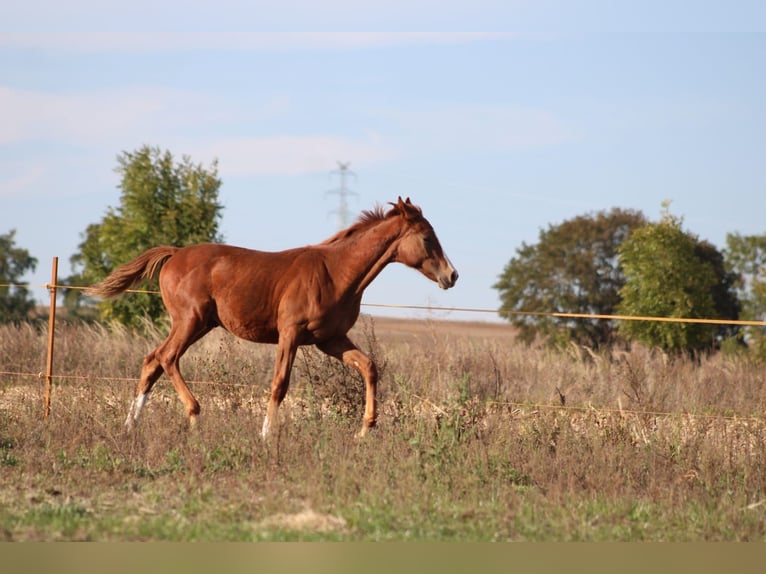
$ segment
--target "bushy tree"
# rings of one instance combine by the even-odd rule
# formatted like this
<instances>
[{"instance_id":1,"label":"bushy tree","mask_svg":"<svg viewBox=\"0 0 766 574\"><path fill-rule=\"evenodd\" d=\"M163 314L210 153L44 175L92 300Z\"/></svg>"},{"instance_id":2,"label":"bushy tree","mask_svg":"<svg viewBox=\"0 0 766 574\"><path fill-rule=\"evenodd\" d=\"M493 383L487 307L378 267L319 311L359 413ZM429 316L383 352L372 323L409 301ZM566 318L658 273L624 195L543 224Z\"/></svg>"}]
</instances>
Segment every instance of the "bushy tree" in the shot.
<instances>
[{"instance_id":1,"label":"bushy tree","mask_svg":"<svg viewBox=\"0 0 766 574\"><path fill-rule=\"evenodd\" d=\"M699 258L711 266L715 277L715 281L711 289L711 294L713 299L715 318L736 320L741 318L742 304L736 290L738 281L738 275L727 268L724 254L712 244L703 240L698 240L695 251ZM714 327L715 336L717 341L737 337L741 327L731 325L719 325Z\"/></svg>"},{"instance_id":2,"label":"bushy tree","mask_svg":"<svg viewBox=\"0 0 766 574\"><path fill-rule=\"evenodd\" d=\"M218 228L222 207L218 202L218 193L221 182L218 177L216 161L208 168L195 164L185 155L181 162L176 162L170 152L154 147L145 146L134 153L124 152L119 156L116 170L121 176L121 194L119 206L108 210L101 222L89 225L77 252L71 259L74 268L79 271L69 280L74 284L91 285L103 279L118 266L130 260L149 248L163 244L180 246L203 242L219 241ZM100 303L100 313L103 320L116 320L128 325L137 325L145 316L157 321L165 310L158 295L136 293Z\"/></svg>"},{"instance_id":3,"label":"bushy tree","mask_svg":"<svg viewBox=\"0 0 766 574\"><path fill-rule=\"evenodd\" d=\"M18 283L24 274L35 269L37 261L27 250L16 246L15 241L15 229L0 236L0 323L17 322L28 320L35 306L34 300L30 298L28 288Z\"/></svg>"},{"instance_id":4,"label":"bushy tree","mask_svg":"<svg viewBox=\"0 0 766 574\"><path fill-rule=\"evenodd\" d=\"M722 255L709 243L700 241L696 236L683 230L681 220L671 215L666 204L660 221L637 229L620 248L620 260L627 280L620 291L621 301L617 308L618 314L634 316L703 319L737 319L739 312L738 300L732 290L734 278L724 270ZM690 352L711 348L726 329L714 325L684 322L660 322L634 320L620 323L620 332L628 339L637 340L673 353Z\"/></svg>"},{"instance_id":5,"label":"bushy tree","mask_svg":"<svg viewBox=\"0 0 766 574\"><path fill-rule=\"evenodd\" d=\"M501 299L500 316L505 317L519 329L520 337L528 343L540 334L552 342L574 341L594 347L611 342L615 332L615 325L611 321L587 319L568 319L516 313L523 312L554 312L596 314L612 314L619 301L619 292L625 280L617 258L617 250L636 228L645 224L646 220L641 212L615 208L610 211L578 216L540 232L538 243L534 245L522 244L493 287L498 290Z\"/></svg>"},{"instance_id":6,"label":"bushy tree","mask_svg":"<svg viewBox=\"0 0 766 574\"><path fill-rule=\"evenodd\" d=\"M738 234L729 234L726 239L725 260L728 269L736 279L735 289L742 304L741 318L746 320L761 321L766 320L766 234L746 236ZM762 327L746 327L743 331L744 338L758 356L766 359L766 329Z\"/></svg>"}]
</instances>

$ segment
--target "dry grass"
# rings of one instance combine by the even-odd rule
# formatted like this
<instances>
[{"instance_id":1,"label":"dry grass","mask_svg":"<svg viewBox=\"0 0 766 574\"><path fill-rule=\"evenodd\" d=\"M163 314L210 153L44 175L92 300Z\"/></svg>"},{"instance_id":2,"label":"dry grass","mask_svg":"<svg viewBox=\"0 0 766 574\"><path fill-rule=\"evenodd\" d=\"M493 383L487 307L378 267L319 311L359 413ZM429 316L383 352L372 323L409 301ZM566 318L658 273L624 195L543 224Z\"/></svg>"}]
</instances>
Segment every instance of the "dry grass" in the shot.
<instances>
[{"instance_id":1,"label":"dry grass","mask_svg":"<svg viewBox=\"0 0 766 574\"><path fill-rule=\"evenodd\" d=\"M57 379L50 420L42 422L42 382L34 376L0 374L0 538L11 540L276 540L763 540L766 535L766 377L762 368L741 358L718 355L691 362L640 349L608 358L574 346L563 352L518 345L503 325L362 319L353 338L376 356L382 370L380 427L365 441L352 438L361 420L362 386L356 375L312 349L299 352L278 439L265 444L259 437L273 361L274 347L252 345L220 333L211 334L191 350L181 365L202 405L203 425L189 433L176 394L164 378L159 382L136 432L126 435L122 425L135 382L142 358L161 336L90 326L62 326L56 336L56 372L75 377ZM45 361L45 334L28 327L0 327L0 371L38 373Z\"/></svg>"}]
</instances>

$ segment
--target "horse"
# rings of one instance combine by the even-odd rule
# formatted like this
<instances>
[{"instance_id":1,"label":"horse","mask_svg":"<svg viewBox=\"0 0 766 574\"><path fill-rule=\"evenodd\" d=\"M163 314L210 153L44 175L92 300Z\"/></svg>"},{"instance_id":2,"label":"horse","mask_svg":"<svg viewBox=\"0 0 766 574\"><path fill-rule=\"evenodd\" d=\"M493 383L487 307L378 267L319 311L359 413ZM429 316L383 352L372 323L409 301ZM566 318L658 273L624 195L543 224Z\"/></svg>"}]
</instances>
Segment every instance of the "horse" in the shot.
<instances>
[{"instance_id":1,"label":"horse","mask_svg":"<svg viewBox=\"0 0 766 574\"><path fill-rule=\"evenodd\" d=\"M215 243L204 243L181 247L163 245L152 248L120 267L88 290L90 295L105 298L115 297L142 281L158 276L162 299L171 319L171 327L166 339L144 358L140 376L125 424L129 430L136 424L153 386L163 373L168 375L185 408L190 427L194 426L200 413L200 405L188 387L179 369L179 360L191 345L218 326L245 340L278 345L267 410L261 434L265 439L278 423L278 409L287 394L292 366L299 346L312 345L356 370L365 381L365 405L362 428L357 434L362 437L377 424L376 396L378 371L374 362L353 343L347 334L358 318L363 292L389 263L398 262L417 270L444 290L455 286L459 274L445 254L432 226L423 215L421 208L400 197L387 211L379 205L362 213L355 223L320 243L276 252L268 252Z\"/></svg>"}]
</instances>

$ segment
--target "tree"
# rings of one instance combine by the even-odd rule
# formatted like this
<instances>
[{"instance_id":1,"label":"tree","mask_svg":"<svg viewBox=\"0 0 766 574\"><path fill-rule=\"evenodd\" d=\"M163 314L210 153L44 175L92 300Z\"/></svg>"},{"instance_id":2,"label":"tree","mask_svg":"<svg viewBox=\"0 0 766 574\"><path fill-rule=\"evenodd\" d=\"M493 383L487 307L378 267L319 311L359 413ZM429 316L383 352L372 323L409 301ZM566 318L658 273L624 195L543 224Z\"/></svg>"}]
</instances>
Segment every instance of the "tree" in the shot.
<instances>
[{"instance_id":1,"label":"tree","mask_svg":"<svg viewBox=\"0 0 766 574\"><path fill-rule=\"evenodd\" d=\"M738 319L739 302L732 290L735 277L725 271L722 255L709 243L700 241L696 236L682 230L682 221L670 214L666 202L661 220L638 229L620 248L619 253L626 280L620 292L622 299L618 307L618 314L634 316L704 319ZM696 351L712 348L717 337L726 333L729 328L697 323L641 321L622 321L619 331L628 338L675 353Z\"/></svg>"},{"instance_id":2,"label":"tree","mask_svg":"<svg viewBox=\"0 0 766 574\"><path fill-rule=\"evenodd\" d=\"M493 287L499 291L501 300L500 316L507 318L518 328L522 340L530 342L538 335L546 336L550 342L574 341L594 347L611 342L615 332L614 323L605 320L556 318L548 316L516 314L520 312L561 312L591 314L612 314L619 300L619 291L625 281L617 257L617 249L630 235L633 230L647 222L641 212L614 208L611 211L579 216L540 232L539 241L536 245L522 244Z\"/></svg>"},{"instance_id":3,"label":"tree","mask_svg":"<svg viewBox=\"0 0 766 574\"><path fill-rule=\"evenodd\" d=\"M116 208L109 208L101 223L88 225L78 252L70 259L74 268L80 270L69 281L77 285L89 285L100 281L119 265L127 262L149 248L161 244L180 246L197 243L219 241L218 224L222 207L218 202L218 192L221 182L217 174L217 162L206 168L199 164L193 164L187 155L177 164L170 152L154 147L145 146L134 153L124 152L119 156L116 171L122 176L119 186L121 190L120 205ZM135 326L146 316L155 321L164 314L161 298L154 294L135 293L130 296L99 303L101 318Z\"/></svg>"},{"instance_id":4,"label":"tree","mask_svg":"<svg viewBox=\"0 0 766 574\"><path fill-rule=\"evenodd\" d=\"M28 320L35 306L34 300L30 298L28 288L18 283L27 271L34 271L38 260L31 256L27 250L17 247L15 243L15 230L11 230L8 234L0 235L0 323L19 322Z\"/></svg>"},{"instance_id":5,"label":"tree","mask_svg":"<svg viewBox=\"0 0 766 574\"><path fill-rule=\"evenodd\" d=\"M743 236L739 234L729 234L726 239L725 260L727 268L736 278L735 288L742 305L741 317L746 320L766 321L766 234L758 236ZM744 338L759 357L766 358L766 330L762 327L746 327L743 331Z\"/></svg>"},{"instance_id":6,"label":"tree","mask_svg":"<svg viewBox=\"0 0 766 574\"><path fill-rule=\"evenodd\" d=\"M727 267L724 254L709 242L700 239L695 248L695 253L702 261L708 263L712 268L715 277L715 281L711 289L711 293L713 300L715 318L736 320L740 318L742 310L742 303L736 291L736 287L739 279L737 273L730 271ZM733 325L721 325L714 328L715 334L717 340L736 338L741 328Z\"/></svg>"}]
</instances>

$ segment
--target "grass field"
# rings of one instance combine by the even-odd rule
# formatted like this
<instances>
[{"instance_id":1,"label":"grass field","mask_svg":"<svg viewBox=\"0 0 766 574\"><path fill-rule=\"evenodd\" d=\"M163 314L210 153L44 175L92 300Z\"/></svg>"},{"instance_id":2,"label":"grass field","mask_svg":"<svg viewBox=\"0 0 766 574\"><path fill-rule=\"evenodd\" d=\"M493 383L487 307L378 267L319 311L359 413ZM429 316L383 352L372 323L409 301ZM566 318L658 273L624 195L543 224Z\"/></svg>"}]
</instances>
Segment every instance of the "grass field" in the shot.
<instances>
[{"instance_id":1,"label":"grass field","mask_svg":"<svg viewBox=\"0 0 766 574\"><path fill-rule=\"evenodd\" d=\"M40 372L45 364L45 334L30 327L0 326L0 399L0 540L112 540L227 541L293 540L500 541L764 541L766 537L766 375L764 367L732 355L679 360L640 348L607 357L574 346L562 351L517 345L508 326L491 324L361 318L353 337L375 356L381 368L379 427L362 441L353 437L361 422L363 387L356 375L312 350L299 351L278 437L264 443L260 436L275 348L250 344L216 332L199 342L182 361L182 368L202 406L201 426L187 430L179 399L165 377L158 382L138 428L129 434L122 427L142 359L162 335L66 324L57 329L55 371L60 374L53 389L51 417L43 422L43 382L34 376L6 374Z\"/></svg>"}]
</instances>

